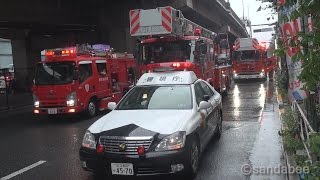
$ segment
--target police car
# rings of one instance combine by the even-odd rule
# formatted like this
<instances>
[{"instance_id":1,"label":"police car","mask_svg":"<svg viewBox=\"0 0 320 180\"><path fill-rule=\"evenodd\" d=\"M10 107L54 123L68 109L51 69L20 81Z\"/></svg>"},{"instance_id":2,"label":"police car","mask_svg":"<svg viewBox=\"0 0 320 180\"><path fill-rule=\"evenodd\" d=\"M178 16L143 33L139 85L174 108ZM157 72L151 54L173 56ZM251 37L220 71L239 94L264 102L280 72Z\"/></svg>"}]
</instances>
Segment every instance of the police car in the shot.
<instances>
[{"instance_id":1,"label":"police car","mask_svg":"<svg viewBox=\"0 0 320 180\"><path fill-rule=\"evenodd\" d=\"M118 104L110 102L107 107L113 111L102 117L89 127L84 136L80 153L80 158L83 169L97 173L105 173L108 175L118 175L137 176L167 174L175 173L189 175L186 177L194 177L198 171L200 155L215 133L219 138L222 130L222 106L220 94L204 80L198 79L193 71L174 71L157 73L158 72L145 73L139 80L136 86L129 91Z\"/></svg>"}]
</instances>

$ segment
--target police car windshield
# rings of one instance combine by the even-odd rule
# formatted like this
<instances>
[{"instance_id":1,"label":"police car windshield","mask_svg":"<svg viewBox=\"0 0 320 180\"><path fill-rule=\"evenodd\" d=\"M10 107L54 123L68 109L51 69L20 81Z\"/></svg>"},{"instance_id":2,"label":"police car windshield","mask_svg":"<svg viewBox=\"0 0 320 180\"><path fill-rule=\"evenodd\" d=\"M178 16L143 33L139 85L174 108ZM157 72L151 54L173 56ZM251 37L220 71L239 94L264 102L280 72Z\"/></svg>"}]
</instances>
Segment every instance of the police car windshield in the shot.
<instances>
[{"instance_id":1,"label":"police car windshield","mask_svg":"<svg viewBox=\"0 0 320 180\"><path fill-rule=\"evenodd\" d=\"M128 110L147 109L151 110L152 109L176 109L174 110L183 109L192 109L192 102L191 89L189 85L170 85L168 86L137 86L132 89L119 104L116 110Z\"/></svg>"},{"instance_id":2,"label":"police car windshield","mask_svg":"<svg viewBox=\"0 0 320 180\"><path fill-rule=\"evenodd\" d=\"M190 60L191 50L191 41L189 40L182 40L178 41L164 41L152 43L147 43L142 45L140 60L140 63L145 64L155 63L183 61Z\"/></svg>"},{"instance_id":3,"label":"police car windshield","mask_svg":"<svg viewBox=\"0 0 320 180\"><path fill-rule=\"evenodd\" d=\"M71 83L73 79L74 63L72 62L51 62L49 63L43 63L37 64L35 78L35 85L49 85L64 84Z\"/></svg>"}]
</instances>

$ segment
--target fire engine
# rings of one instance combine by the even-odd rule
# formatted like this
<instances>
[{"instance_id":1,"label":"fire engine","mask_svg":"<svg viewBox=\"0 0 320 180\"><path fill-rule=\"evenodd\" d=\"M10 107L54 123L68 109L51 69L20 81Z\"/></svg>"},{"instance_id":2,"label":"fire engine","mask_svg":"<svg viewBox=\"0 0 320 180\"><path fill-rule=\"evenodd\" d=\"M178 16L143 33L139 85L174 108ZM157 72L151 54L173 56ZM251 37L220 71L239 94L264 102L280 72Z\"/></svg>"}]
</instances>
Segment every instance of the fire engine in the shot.
<instances>
[{"instance_id":1,"label":"fire engine","mask_svg":"<svg viewBox=\"0 0 320 180\"><path fill-rule=\"evenodd\" d=\"M265 55L266 49L260 45L257 39L253 38L237 38L234 44L233 51L233 58L232 56L233 61L232 65L233 69L233 76L234 80L243 79L259 79L266 80L265 63L266 58Z\"/></svg>"},{"instance_id":2,"label":"fire engine","mask_svg":"<svg viewBox=\"0 0 320 180\"><path fill-rule=\"evenodd\" d=\"M228 35L227 33L219 33L217 39L218 43L216 45L215 51L217 56L215 64L214 77L214 86L217 91L222 92L226 94L231 87L232 77L232 66L230 52L230 46L229 42Z\"/></svg>"},{"instance_id":3,"label":"fire engine","mask_svg":"<svg viewBox=\"0 0 320 180\"><path fill-rule=\"evenodd\" d=\"M34 83L32 88L34 100L34 114L62 114L86 112L89 117L95 116L98 110L106 110L108 102L118 102L122 96L130 87L134 81L133 69L135 68L135 62L133 55L125 54L107 53L106 45L91 45L85 44L74 47L51 49L46 50L45 55L45 60L36 64L36 69Z\"/></svg>"},{"instance_id":4,"label":"fire engine","mask_svg":"<svg viewBox=\"0 0 320 180\"><path fill-rule=\"evenodd\" d=\"M153 9L141 10L143 9L137 9L129 11L130 23L130 34L134 37L138 37L137 49L138 71L139 78L144 73L150 71L183 70L187 70L194 71L197 76L198 77L205 80L214 87L214 74L216 54L216 48L220 47L216 45L217 34L185 18L181 12L169 6L165 7L160 7ZM216 86L215 88L222 91L222 88ZM221 73L218 79L220 82L220 77L224 73ZM221 72L224 70L221 67ZM220 86L220 83L215 83Z\"/></svg>"}]
</instances>

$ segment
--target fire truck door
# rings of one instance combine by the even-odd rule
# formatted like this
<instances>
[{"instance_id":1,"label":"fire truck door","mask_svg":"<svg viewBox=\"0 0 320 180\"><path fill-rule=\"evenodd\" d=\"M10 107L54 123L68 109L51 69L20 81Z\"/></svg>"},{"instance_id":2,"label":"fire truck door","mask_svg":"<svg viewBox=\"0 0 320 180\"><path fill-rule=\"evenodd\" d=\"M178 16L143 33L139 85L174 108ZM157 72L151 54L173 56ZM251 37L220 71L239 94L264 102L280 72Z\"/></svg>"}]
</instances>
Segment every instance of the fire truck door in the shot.
<instances>
[{"instance_id":1,"label":"fire truck door","mask_svg":"<svg viewBox=\"0 0 320 180\"><path fill-rule=\"evenodd\" d=\"M94 82L93 74L92 61L80 61L79 64L79 87L78 96L81 103L85 102L90 98L89 95L93 92L95 91Z\"/></svg>"},{"instance_id":2,"label":"fire truck door","mask_svg":"<svg viewBox=\"0 0 320 180\"><path fill-rule=\"evenodd\" d=\"M96 60L96 64L97 74L98 83L96 83L96 91L98 98L102 98L108 95L110 87L109 86L110 82L109 84L110 78L109 80L108 73L107 64L106 60Z\"/></svg>"}]
</instances>

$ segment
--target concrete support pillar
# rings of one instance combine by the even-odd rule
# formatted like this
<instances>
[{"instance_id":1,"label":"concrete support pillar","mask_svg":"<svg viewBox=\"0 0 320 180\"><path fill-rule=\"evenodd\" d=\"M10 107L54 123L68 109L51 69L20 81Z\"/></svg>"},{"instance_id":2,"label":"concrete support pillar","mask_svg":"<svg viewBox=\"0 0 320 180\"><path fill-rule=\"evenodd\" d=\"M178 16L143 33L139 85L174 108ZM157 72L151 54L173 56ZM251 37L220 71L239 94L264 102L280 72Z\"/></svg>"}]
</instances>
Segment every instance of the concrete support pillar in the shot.
<instances>
[{"instance_id":1,"label":"concrete support pillar","mask_svg":"<svg viewBox=\"0 0 320 180\"><path fill-rule=\"evenodd\" d=\"M15 71L16 87L15 87L17 91L27 92L31 90L34 71L35 64L36 60L40 60L40 53L36 52L33 52L30 47L30 41L27 37L23 39L14 39L11 41L12 45L13 62L14 62Z\"/></svg>"},{"instance_id":2,"label":"concrete support pillar","mask_svg":"<svg viewBox=\"0 0 320 180\"><path fill-rule=\"evenodd\" d=\"M133 53L134 49L134 41L129 32L130 27L129 26L129 9L139 8L136 4L132 3L128 3L116 6L108 6L106 5L100 8L98 23L99 30L98 32L101 43L107 43L111 45L117 52L124 52Z\"/></svg>"}]
</instances>

